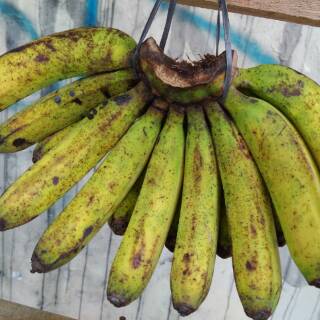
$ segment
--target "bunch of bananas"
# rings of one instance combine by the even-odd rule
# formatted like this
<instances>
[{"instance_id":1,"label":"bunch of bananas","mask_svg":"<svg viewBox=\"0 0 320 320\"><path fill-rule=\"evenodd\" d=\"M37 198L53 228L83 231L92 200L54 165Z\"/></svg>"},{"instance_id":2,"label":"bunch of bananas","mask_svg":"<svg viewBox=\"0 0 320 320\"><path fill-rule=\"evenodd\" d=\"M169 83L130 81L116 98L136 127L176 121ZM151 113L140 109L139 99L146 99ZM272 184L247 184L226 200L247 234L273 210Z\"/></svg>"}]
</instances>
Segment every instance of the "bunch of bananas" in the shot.
<instances>
[{"instance_id":1,"label":"bunch of bananas","mask_svg":"<svg viewBox=\"0 0 320 320\"><path fill-rule=\"evenodd\" d=\"M101 163L91 178L42 235L32 255L32 272L49 272L67 263L81 251L107 221L114 233L124 236L110 271L107 292L109 302L119 307L127 305L141 295L152 275L164 246L173 252L171 283L173 305L182 316L196 311L205 298L211 285L216 254L224 258L232 257L236 286L246 314L255 320L268 319L278 304L282 283L278 247L287 243L293 259L310 285L320 287L320 86L303 75L281 65L263 65L248 69L234 69L233 83L223 104L217 103L215 98L222 94L225 71L225 56L207 56L205 60L192 64L173 60L163 54L153 39L147 40L140 49L140 78L129 66L136 44L132 38L118 30L101 28L80 28L48 36L0 56L0 110L40 89L62 79L78 76L82 78L51 93L17 113L0 126L0 153L17 152L35 144L32 166L0 196L0 230L4 231L27 223L49 208L96 165Z\"/></svg>"}]
</instances>

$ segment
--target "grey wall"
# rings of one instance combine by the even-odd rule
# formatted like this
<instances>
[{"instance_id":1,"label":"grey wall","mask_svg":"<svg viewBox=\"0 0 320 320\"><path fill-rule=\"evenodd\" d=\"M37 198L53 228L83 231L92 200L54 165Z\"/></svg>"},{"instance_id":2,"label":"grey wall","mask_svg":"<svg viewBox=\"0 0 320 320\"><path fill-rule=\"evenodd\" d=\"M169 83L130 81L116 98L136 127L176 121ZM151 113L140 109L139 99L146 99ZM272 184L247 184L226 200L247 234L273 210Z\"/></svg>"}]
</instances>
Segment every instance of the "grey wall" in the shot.
<instances>
[{"instance_id":1,"label":"grey wall","mask_svg":"<svg viewBox=\"0 0 320 320\"><path fill-rule=\"evenodd\" d=\"M111 263L121 239L111 234L107 226L103 228L86 249L68 265L45 275L30 274L30 257L36 242L43 231L82 185L80 184L71 191L51 209L35 220L25 226L0 234L0 297L46 310L82 319L118 319L123 316L130 320L148 319L146 320L178 319L179 317L170 304L169 275L172 256L168 251L164 251L152 280L141 298L126 308L116 309L106 301L104 293L106 278ZM29 41L33 38L50 33L84 25L112 26L123 30L138 39L154 0L13 0L0 2L0 53ZM232 38L234 48L239 52L239 66L251 66L262 63L281 63L293 67L320 82L320 29L253 17L231 14ZM189 57L195 59L201 54L214 50L215 18L216 13L209 10L178 6L168 44L168 53L175 57ZM285 280L281 300L272 320L320 320L320 290L306 286L284 248L281 252L284 276ZM186 319L242 320L246 319L236 292L232 274L231 260L223 261L218 258L216 264L214 278L210 293L198 312ZM1 192L31 165L32 148L17 154L7 155L0 155L0 188ZM14 112L39 97L39 93L0 113L0 121L3 121ZM150 33L159 39L164 21L164 11L161 11Z\"/></svg>"}]
</instances>

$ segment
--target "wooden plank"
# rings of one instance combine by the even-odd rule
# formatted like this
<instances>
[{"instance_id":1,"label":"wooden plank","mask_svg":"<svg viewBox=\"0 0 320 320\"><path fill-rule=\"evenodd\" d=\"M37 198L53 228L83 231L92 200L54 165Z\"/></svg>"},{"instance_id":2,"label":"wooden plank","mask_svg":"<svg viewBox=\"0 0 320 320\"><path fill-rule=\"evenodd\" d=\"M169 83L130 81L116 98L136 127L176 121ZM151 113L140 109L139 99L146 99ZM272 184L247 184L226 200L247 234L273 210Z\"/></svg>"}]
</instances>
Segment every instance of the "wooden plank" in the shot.
<instances>
[{"instance_id":1,"label":"wooden plank","mask_svg":"<svg viewBox=\"0 0 320 320\"><path fill-rule=\"evenodd\" d=\"M0 300L0 320L56 320L72 320L72 318L68 318L51 313L42 311L29 307L14 303L4 300Z\"/></svg>"},{"instance_id":2,"label":"wooden plank","mask_svg":"<svg viewBox=\"0 0 320 320\"><path fill-rule=\"evenodd\" d=\"M232 12L256 16L272 19L285 21L315 26L320 26L320 4L319 0L272 0L268 1L256 0L228 0L228 9ZM217 0L178 0L179 3L194 6L206 8L217 9Z\"/></svg>"}]
</instances>

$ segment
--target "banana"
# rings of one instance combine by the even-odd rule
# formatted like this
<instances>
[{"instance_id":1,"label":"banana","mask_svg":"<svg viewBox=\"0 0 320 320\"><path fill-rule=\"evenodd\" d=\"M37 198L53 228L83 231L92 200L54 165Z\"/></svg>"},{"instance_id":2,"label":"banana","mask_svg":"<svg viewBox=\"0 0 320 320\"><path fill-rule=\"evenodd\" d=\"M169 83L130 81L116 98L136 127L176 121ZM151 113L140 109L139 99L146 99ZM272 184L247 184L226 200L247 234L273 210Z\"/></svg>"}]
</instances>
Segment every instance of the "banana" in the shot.
<instances>
[{"instance_id":1,"label":"banana","mask_svg":"<svg viewBox=\"0 0 320 320\"><path fill-rule=\"evenodd\" d=\"M1 85L0 92L0 111L8 107L8 106L42 88L52 84L60 80L82 75L92 74L107 71L111 71L125 68L129 66L131 54L136 45L134 40L128 35L118 30L110 28L79 28L50 35L42 38L10 51L0 57L0 81Z\"/></svg>"},{"instance_id":2,"label":"banana","mask_svg":"<svg viewBox=\"0 0 320 320\"><path fill-rule=\"evenodd\" d=\"M134 185L128 193L124 199L116 209L113 214L110 218L108 222L111 229L116 235L124 235L128 225L138 197L140 192L141 187L144 179L144 174L141 174Z\"/></svg>"},{"instance_id":3,"label":"banana","mask_svg":"<svg viewBox=\"0 0 320 320\"><path fill-rule=\"evenodd\" d=\"M56 132L79 120L94 107L107 100L107 98L124 92L134 85L134 76L132 71L128 69L115 72L98 75L76 81L54 92L47 95L35 103L15 114L0 126L0 152L4 153L20 151Z\"/></svg>"},{"instance_id":4,"label":"banana","mask_svg":"<svg viewBox=\"0 0 320 320\"><path fill-rule=\"evenodd\" d=\"M106 222L111 215L129 191L141 173L150 155L161 128L161 124L166 108L166 103L157 100L149 109L146 114L136 121L123 137L110 152L99 168L77 195L65 209L43 234L36 247L32 256L32 272L47 272L57 268L70 261L87 244Z\"/></svg>"},{"instance_id":5,"label":"banana","mask_svg":"<svg viewBox=\"0 0 320 320\"><path fill-rule=\"evenodd\" d=\"M303 138L310 150L320 170L320 86L316 82L288 67L279 65L261 65L253 68L239 70L239 76L234 80L234 84L241 90L249 91L258 97L270 103L278 109L292 122Z\"/></svg>"},{"instance_id":6,"label":"banana","mask_svg":"<svg viewBox=\"0 0 320 320\"><path fill-rule=\"evenodd\" d=\"M7 189L0 199L0 230L2 231L16 227L29 221L48 208L88 172L116 143L126 131L137 117L151 97L148 89L141 83L134 88L124 94L114 97L107 102L98 106L93 113L94 117L84 118L61 143L46 154Z\"/></svg>"},{"instance_id":7,"label":"banana","mask_svg":"<svg viewBox=\"0 0 320 320\"><path fill-rule=\"evenodd\" d=\"M185 165L181 208L176 243L174 253L170 279L173 305L176 310L183 316L188 315L198 309L201 304L207 295L211 284L215 260L218 234L218 229L220 189L218 170L211 136L201 106L188 106L187 113L188 123L188 127L185 156Z\"/></svg>"},{"instance_id":8,"label":"banana","mask_svg":"<svg viewBox=\"0 0 320 320\"><path fill-rule=\"evenodd\" d=\"M165 125L161 132L159 141L156 145L147 168L146 175L136 205L127 229L112 265L108 281L107 296L108 300L117 307L124 306L136 299L142 292L146 286L155 268L164 245L166 238L176 207L181 187L183 171L184 143L184 131L183 126L184 114L180 108L171 106L169 112Z\"/></svg>"},{"instance_id":9,"label":"banana","mask_svg":"<svg viewBox=\"0 0 320 320\"><path fill-rule=\"evenodd\" d=\"M225 106L232 116L244 138L257 164L269 190L277 214L290 252L293 259L310 285L320 287L320 239L319 235L320 225L320 179L318 170L307 148L299 134L291 124L280 112L267 102L241 94L234 88L230 88Z\"/></svg>"},{"instance_id":10,"label":"banana","mask_svg":"<svg viewBox=\"0 0 320 320\"><path fill-rule=\"evenodd\" d=\"M228 223L227 218L225 205L224 201L224 197L221 202L220 209L219 230L218 238L217 253L220 258L226 259L232 256L232 246Z\"/></svg>"},{"instance_id":11,"label":"banana","mask_svg":"<svg viewBox=\"0 0 320 320\"><path fill-rule=\"evenodd\" d=\"M278 302L281 290L282 281L281 276L279 256L276 240L276 236L270 199L259 172L243 139L240 135L233 122L217 103L211 102L206 105L207 114L210 122L223 186L228 224L232 243L232 258L234 274L237 290L246 314L253 319L259 320L268 319L274 310Z\"/></svg>"},{"instance_id":12,"label":"banana","mask_svg":"<svg viewBox=\"0 0 320 320\"><path fill-rule=\"evenodd\" d=\"M47 153L52 149L58 145L72 130L78 126L78 122L76 122L65 128L47 137L42 141L37 144L36 145L33 151L32 161L35 163L38 161Z\"/></svg>"}]
</instances>

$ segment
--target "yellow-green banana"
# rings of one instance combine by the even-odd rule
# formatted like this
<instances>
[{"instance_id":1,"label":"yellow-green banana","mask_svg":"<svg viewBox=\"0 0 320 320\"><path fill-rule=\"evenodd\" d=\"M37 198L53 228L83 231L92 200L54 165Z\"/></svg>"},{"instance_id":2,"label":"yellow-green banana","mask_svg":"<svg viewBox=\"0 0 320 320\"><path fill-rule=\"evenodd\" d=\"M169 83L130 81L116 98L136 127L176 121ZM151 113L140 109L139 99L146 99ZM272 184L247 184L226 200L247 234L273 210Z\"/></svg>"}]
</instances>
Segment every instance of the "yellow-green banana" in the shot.
<instances>
[{"instance_id":1,"label":"yellow-green banana","mask_svg":"<svg viewBox=\"0 0 320 320\"><path fill-rule=\"evenodd\" d=\"M181 315L185 316L197 310L207 295L211 284L213 274L216 252L218 233L219 206L220 190L219 177L211 135L207 126L202 106L188 106L187 110L188 126L186 143L184 176L181 207L176 241L170 278L173 306Z\"/></svg>"},{"instance_id":2,"label":"yellow-green banana","mask_svg":"<svg viewBox=\"0 0 320 320\"><path fill-rule=\"evenodd\" d=\"M128 67L130 63L130 59L132 52L136 45L134 40L128 35L118 30L110 28L80 28L62 32L47 36L10 51L0 57L0 110L4 109L10 105L38 90L60 80L77 76L121 69Z\"/></svg>"},{"instance_id":3,"label":"yellow-green banana","mask_svg":"<svg viewBox=\"0 0 320 320\"><path fill-rule=\"evenodd\" d=\"M32 258L32 272L47 272L59 267L68 262L85 246L107 221L110 216L124 198L141 173L148 160L161 128L161 124L165 111L166 103L156 102L149 109L146 114L135 122L128 131L110 152L99 168L87 183L66 208L49 227L44 233L38 243L34 251Z\"/></svg>"},{"instance_id":4,"label":"yellow-green banana","mask_svg":"<svg viewBox=\"0 0 320 320\"><path fill-rule=\"evenodd\" d=\"M15 114L0 126L0 152L15 152L24 149L54 133L79 120L86 115L89 117L92 116L89 110L107 100L107 98L124 92L134 85L134 76L132 71L128 69L115 72L98 75L76 81L54 92L49 94L30 106Z\"/></svg>"},{"instance_id":5,"label":"yellow-green banana","mask_svg":"<svg viewBox=\"0 0 320 320\"><path fill-rule=\"evenodd\" d=\"M227 219L225 203L224 202L224 198L223 196L220 206L219 233L218 238L217 253L220 258L226 259L232 256L232 245L230 233Z\"/></svg>"},{"instance_id":6,"label":"yellow-green banana","mask_svg":"<svg viewBox=\"0 0 320 320\"><path fill-rule=\"evenodd\" d=\"M307 77L286 66L276 65L270 65L266 64L251 68L239 70L239 75L233 82L242 90L249 91L260 98L270 103L282 112L294 125L301 135L308 146L320 169L320 85Z\"/></svg>"},{"instance_id":7,"label":"yellow-green banana","mask_svg":"<svg viewBox=\"0 0 320 320\"><path fill-rule=\"evenodd\" d=\"M318 170L307 148L299 134L287 119L275 108L265 101L243 95L234 88L230 88L225 106L232 116L244 138L259 168L268 188L286 240L291 256L306 279L310 284L320 287L320 239L319 235L320 225L320 179Z\"/></svg>"},{"instance_id":8,"label":"yellow-green banana","mask_svg":"<svg viewBox=\"0 0 320 320\"><path fill-rule=\"evenodd\" d=\"M112 265L108 281L107 296L109 301L116 306L125 306L137 298L142 292L146 286L156 266L165 242L166 238L176 207L182 182L184 149L184 135L183 122L184 116L181 110L175 107L171 107L165 125L161 132L159 141L156 145L146 171L146 175L134 210L127 229Z\"/></svg>"},{"instance_id":9,"label":"yellow-green banana","mask_svg":"<svg viewBox=\"0 0 320 320\"><path fill-rule=\"evenodd\" d=\"M108 222L111 229L116 235L124 235L128 225L138 198L140 191L144 178L144 174L141 174L134 185L120 204L116 209L110 218Z\"/></svg>"},{"instance_id":10,"label":"yellow-green banana","mask_svg":"<svg viewBox=\"0 0 320 320\"><path fill-rule=\"evenodd\" d=\"M61 143L61 142L72 130L78 126L78 122L76 122L65 128L47 137L42 141L37 144L36 145L33 151L33 155L32 160L34 164L38 161L47 153L52 149Z\"/></svg>"},{"instance_id":11,"label":"yellow-green banana","mask_svg":"<svg viewBox=\"0 0 320 320\"><path fill-rule=\"evenodd\" d=\"M210 121L224 192L227 218L232 244L232 258L236 287L246 314L253 319L258 320L268 319L274 310L278 302L282 283L279 256L271 205L269 196L259 172L243 139L231 119L216 102L210 102L206 107L207 114Z\"/></svg>"},{"instance_id":12,"label":"yellow-green banana","mask_svg":"<svg viewBox=\"0 0 320 320\"><path fill-rule=\"evenodd\" d=\"M0 199L0 231L16 227L29 221L48 208L88 172L117 142L137 117L151 97L149 91L143 83L139 83L136 87L124 94L115 97L95 108L96 112L93 117L83 119L61 143L46 154L7 189Z\"/></svg>"}]
</instances>

